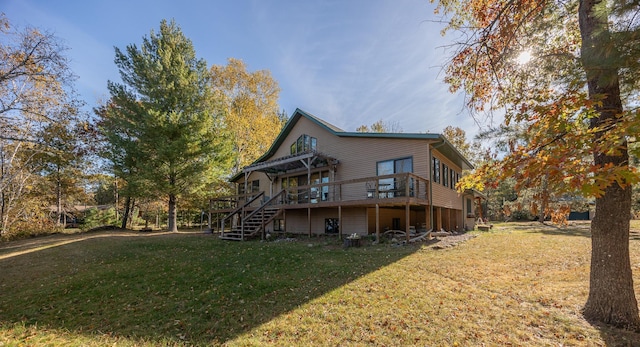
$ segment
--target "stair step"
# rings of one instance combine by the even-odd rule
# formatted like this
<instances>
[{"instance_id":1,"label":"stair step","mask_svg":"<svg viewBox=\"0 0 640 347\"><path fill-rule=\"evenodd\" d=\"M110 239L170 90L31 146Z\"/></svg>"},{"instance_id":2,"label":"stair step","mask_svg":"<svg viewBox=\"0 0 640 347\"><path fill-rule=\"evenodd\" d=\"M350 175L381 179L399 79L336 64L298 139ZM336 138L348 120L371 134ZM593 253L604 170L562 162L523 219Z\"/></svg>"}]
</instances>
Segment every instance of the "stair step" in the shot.
<instances>
[{"instance_id":1,"label":"stair step","mask_svg":"<svg viewBox=\"0 0 640 347\"><path fill-rule=\"evenodd\" d=\"M240 237L221 236L218 237L222 240L240 241L242 241L242 238Z\"/></svg>"},{"instance_id":2,"label":"stair step","mask_svg":"<svg viewBox=\"0 0 640 347\"><path fill-rule=\"evenodd\" d=\"M220 239L227 240L242 240L242 234L233 232L227 232L229 233L224 233L219 236Z\"/></svg>"},{"instance_id":3,"label":"stair step","mask_svg":"<svg viewBox=\"0 0 640 347\"><path fill-rule=\"evenodd\" d=\"M219 238L226 240L241 240L254 237L259 236L262 229L263 225L267 225L266 221L271 220L282 211L280 208L264 207L250 218L244 221L242 224L232 228L227 232L223 233ZM242 228L244 228L244 233L242 232Z\"/></svg>"}]
</instances>

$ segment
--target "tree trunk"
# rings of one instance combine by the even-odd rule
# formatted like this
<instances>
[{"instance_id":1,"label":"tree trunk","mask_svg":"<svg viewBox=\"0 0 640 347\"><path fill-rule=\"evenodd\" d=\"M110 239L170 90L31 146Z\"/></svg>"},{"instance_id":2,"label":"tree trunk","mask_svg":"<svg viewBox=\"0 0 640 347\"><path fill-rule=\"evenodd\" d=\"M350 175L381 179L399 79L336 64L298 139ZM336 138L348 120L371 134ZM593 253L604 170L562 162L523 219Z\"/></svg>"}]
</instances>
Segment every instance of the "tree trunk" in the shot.
<instances>
[{"instance_id":1,"label":"tree trunk","mask_svg":"<svg viewBox=\"0 0 640 347\"><path fill-rule=\"evenodd\" d=\"M115 178L114 183L114 200L115 217L117 222L119 212L118 211L118 203L119 199L118 188L117 178Z\"/></svg>"},{"instance_id":2,"label":"tree trunk","mask_svg":"<svg viewBox=\"0 0 640 347\"><path fill-rule=\"evenodd\" d=\"M61 220L63 219L62 214L62 201L61 184L61 180L59 176L59 169L58 172L56 183L56 210L57 218L56 225L59 226L61 225Z\"/></svg>"},{"instance_id":3,"label":"tree trunk","mask_svg":"<svg viewBox=\"0 0 640 347\"><path fill-rule=\"evenodd\" d=\"M640 319L637 302L635 297L629 251L629 235L631 203L631 186L614 182L611 186L607 187L603 195L596 199L596 213L591 225L592 249L589 295L583 313L587 319L635 330L640 329ZM617 116L623 112L620 94L618 68L607 63L616 53L609 36L607 17L600 14L601 0L581 0L579 11L579 20L582 39L581 56L587 78L589 95L592 100L600 98L601 104L595 103L599 116L591 120L590 128L598 129L607 124L614 128L619 121ZM620 155L612 156L594 150L594 161L597 166L612 165L622 167L628 166L627 141L620 141ZM595 143L600 143L607 130L601 130L595 134Z\"/></svg>"},{"instance_id":4,"label":"tree trunk","mask_svg":"<svg viewBox=\"0 0 640 347\"><path fill-rule=\"evenodd\" d=\"M123 213L121 227L122 229L126 229L127 224L129 215L130 204L131 202L131 197L128 197L128 195L125 201L125 208Z\"/></svg>"},{"instance_id":5,"label":"tree trunk","mask_svg":"<svg viewBox=\"0 0 640 347\"><path fill-rule=\"evenodd\" d=\"M0 235L5 234L5 204L6 198L5 200L4 182L5 178L4 159L4 151L3 147L0 147L0 224L1 222L0 229Z\"/></svg>"},{"instance_id":6,"label":"tree trunk","mask_svg":"<svg viewBox=\"0 0 640 347\"><path fill-rule=\"evenodd\" d=\"M177 232L177 199L175 195L171 194L169 195L168 214L168 231L173 232Z\"/></svg>"},{"instance_id":7,"label":"tree trunk","mask_svg":"<svg viewBox=\"0 0 640 347\"><path fill-rule=\"evenodd\" d=\"M130 207L128 210L129 217L128 215L127 219L128 217L128 229L133 229L133 222L135 210L135 206L136 200L131 198Z\"/></svg>"}]
</instances>

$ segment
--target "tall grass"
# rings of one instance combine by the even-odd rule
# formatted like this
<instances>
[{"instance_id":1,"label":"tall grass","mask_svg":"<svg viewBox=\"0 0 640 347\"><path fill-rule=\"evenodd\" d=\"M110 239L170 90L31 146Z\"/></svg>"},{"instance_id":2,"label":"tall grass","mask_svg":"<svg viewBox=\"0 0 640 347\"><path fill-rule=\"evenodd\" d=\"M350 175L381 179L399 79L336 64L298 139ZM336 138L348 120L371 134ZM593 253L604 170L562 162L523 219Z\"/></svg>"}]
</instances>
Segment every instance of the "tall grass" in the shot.
<instances>
[{"instance_id":1,"label":"tall grass","mask_svg":"<svg viewBox=\"0 0 640 347\"><path fill-rule=\"evenodd\" d=\"M580 310L587 296L590 240L587 230L506 224L458 246L444 250L434 250L427 244L400 246L385 244L345 249L336 239L304 238L294 242L222 242L211 236L184 233L143 235L130 233L94 234L80 241L55 245L81 236L62 236L41 249L9 243L0 246L0 339L6 345L198 345L246 346L251 345L484 345L637 345L639 335L604 327L592 326L581 317ZM640 264L640 242L631 240L635 272Z\"/></svg>"}]
</instances>

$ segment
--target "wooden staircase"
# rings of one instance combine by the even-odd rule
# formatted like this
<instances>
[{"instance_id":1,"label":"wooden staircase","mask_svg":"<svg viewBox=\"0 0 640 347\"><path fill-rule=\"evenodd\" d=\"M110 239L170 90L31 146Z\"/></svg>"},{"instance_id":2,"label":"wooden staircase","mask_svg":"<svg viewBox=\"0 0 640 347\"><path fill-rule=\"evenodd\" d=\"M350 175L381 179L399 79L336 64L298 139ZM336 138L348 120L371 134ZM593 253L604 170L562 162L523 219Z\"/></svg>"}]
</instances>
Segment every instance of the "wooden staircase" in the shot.
<instances>
[{"instance_id":1,"label":"wooden staircase","mask_svg":"<svg viewBox=\"0 0 640 347\"><path fill-rule=\"evenodd\" d=\"M255 197L228 215L223 222L223 226L226 220L237 214L241 217L239 225L232 227L230 231L226 231L223 229L219 237L224 240L242 241L250 238L254 238L262 235L266 226L282 213L282 208L275 206L282 196L284 196L284 190L270 199L245 216L246 207L258 198L264 194L262 193Z\"/></svg>"},{"instance_id":2,"label":"wooden staircase","mask_svg":"<svg viewBox=\"0 0 640 347\"><path fill-rule=\"evenodd\" d=\"M262 208L256 213L251 215L244 219L240 225L234 228L232 228L230 232L225 232L220 235L220 239L241 241L243 240L260 236L265 226L278 216L283 211L278 208Z\"/></svg>"}]
</instances>

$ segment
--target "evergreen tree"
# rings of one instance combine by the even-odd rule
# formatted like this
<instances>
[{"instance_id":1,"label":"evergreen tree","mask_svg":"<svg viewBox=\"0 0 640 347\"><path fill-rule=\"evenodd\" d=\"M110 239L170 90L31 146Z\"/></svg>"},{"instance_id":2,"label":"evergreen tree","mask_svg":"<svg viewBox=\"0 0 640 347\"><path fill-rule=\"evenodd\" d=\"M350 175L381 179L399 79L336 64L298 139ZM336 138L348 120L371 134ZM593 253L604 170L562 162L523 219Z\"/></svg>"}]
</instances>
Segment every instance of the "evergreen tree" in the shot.
<instances>
[{"instance_id":1,"label":"evergreen tree","mask_svg":"<svg viewBox=\"0 0 640 347\"><path fill-rule=\"evenodd\" d=\"M185 37L175 22L163 20L157 33L152 30L148 37L144 37L140 48L135 45L129 45L124 52L116 48L115 63L119 70L123 83L108 82L111 98L110 103L96 111L101 118L100 127L110 145L105 155L113 162L116 173L127 181L130 196L165 195L168 199L169 231L177 231L176 214L178 197L201 188L226 171L229 152L219 104L214 98L208 87L209 72L205 61L197 58L191 41Z\"/></svg>"}]
</instances>

